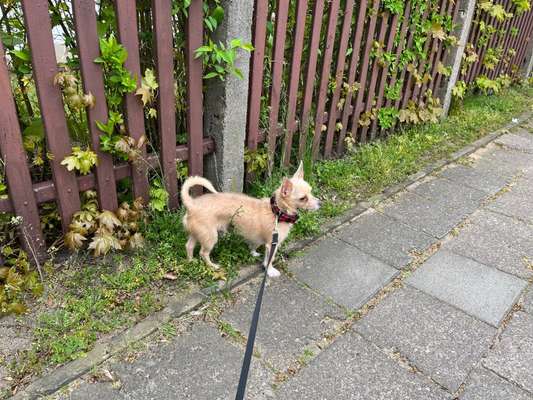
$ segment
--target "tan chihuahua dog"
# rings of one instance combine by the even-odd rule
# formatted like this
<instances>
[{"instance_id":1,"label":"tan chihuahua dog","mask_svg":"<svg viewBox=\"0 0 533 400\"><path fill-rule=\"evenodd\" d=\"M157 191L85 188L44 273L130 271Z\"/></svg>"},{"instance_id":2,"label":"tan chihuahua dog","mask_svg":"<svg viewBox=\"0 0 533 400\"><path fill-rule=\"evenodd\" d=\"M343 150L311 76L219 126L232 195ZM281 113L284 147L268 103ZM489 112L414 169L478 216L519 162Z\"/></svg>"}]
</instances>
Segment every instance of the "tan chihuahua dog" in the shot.
<instances>
[{"instance_id":1,"label":"tan chihuahua dog","mask_svg":"<svg viewBox=\"0 0 533 400\"><path fill-rule=\"evenodd\" d=\"M284 178L280 187L276 190L271 198L258 199L239 193L218 193L207 179L200 177L190 177L184 182L181 192L182 201L187 211L183 219L183 223L189 235L186 247L188 260L192 260L195 247L198 242L201 244L200 255L209 266L215 269L220 268L210 260L210 253L217 242L219 232L224 233L231 224L238 233L246 239L250 246L254 256L258 255L255 250L261 245L265 245L265 256L263 264L270 277L278 277L281 273L272 266L272 262L267 265L271 241L276 219L278 219L279 245L285 240L297 218L298 209L315 210L319 209L319 201L311 194L312 188L304 179L303 163L300 163L298 170L291 178ZM189 191L195 185L202 186L211 192L196 198L191 197Z\"/></svg>"}]
</instances>

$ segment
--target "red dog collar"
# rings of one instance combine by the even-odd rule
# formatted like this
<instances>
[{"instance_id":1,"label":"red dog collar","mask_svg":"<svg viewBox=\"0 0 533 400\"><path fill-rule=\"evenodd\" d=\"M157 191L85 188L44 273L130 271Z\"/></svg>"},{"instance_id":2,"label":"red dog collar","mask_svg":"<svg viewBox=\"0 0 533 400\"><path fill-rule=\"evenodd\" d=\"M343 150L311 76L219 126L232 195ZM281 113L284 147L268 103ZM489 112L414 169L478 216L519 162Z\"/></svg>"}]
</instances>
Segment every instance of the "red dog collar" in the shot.
<instances>
[{"instance_id":1,"label":"red dog collar","mask_svg":"<svg viewBox=\"0 0 533 400\"><path fill-rule=\"evenodd\" d=\"M297 214L292 215L285 212L280 209L277 205L274 197L273 195L270 199L271 209L273 213L278 219L279 222L283 222L287 223L292 224L296 223L298 219L299 218Z\"/></svg>"}]
</instances>

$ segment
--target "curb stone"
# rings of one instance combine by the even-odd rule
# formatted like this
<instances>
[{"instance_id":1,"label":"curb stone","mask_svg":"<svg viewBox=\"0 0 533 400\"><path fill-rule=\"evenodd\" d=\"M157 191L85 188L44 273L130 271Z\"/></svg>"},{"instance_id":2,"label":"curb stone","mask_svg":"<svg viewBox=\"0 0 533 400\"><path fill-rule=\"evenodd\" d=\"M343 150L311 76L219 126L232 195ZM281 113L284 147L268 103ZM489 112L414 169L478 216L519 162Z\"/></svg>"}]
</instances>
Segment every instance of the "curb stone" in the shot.
<instances>
[{"instance_id":1,"label":"curb stone","mask_svg":"<svg viewBox=\"0 0 533 400\"><path fill-rule=\"evenodd\" d=\"M31 383L25 388L10 398L14 400L29 400L52 394L89 371L125 349L130 345L156 332L161 325L190 312L200 307L210 295L224 289L232 290L246 283L260 274L263 269L258 265L254 265L247 268L241 268L236 279L222 287L206 289L189 293L177 299L172 299L165 308L147 317L142 321L110 338L97 343L93 349L84 357L64 365ZM382 193L360 202L340 215L323 224L319 233L314 237L297 241L290 243L282 248L284 254L302 250L339 227L355 219L374 205L392 197L414 183L463 157L467 156L490 143L504 134L511 128L519 125L533 116L533 112L528 111L522 114L512 122L455 152L450 157L429 164L420 171L408 176L406 180L385 188Z\"/></svg>"}]
</instances>

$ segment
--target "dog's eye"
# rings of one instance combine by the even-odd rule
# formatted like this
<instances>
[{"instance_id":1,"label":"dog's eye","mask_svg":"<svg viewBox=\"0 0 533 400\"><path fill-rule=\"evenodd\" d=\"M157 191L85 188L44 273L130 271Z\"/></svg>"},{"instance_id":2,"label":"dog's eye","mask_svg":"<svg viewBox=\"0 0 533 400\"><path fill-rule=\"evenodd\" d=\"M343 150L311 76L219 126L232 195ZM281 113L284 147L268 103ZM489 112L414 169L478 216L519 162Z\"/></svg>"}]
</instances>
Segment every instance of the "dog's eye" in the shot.
<instances>
[{"instance_id":1,"label":"dog's eye","mask_svg":"<svg viewBox=\"0 0 533 400\"><path fill-rule=\"evenodd\" d=\"M303 196L305 197L300 198L300 201L304 202L307 201L307 196Z\"/></svg>"}]
</instances>

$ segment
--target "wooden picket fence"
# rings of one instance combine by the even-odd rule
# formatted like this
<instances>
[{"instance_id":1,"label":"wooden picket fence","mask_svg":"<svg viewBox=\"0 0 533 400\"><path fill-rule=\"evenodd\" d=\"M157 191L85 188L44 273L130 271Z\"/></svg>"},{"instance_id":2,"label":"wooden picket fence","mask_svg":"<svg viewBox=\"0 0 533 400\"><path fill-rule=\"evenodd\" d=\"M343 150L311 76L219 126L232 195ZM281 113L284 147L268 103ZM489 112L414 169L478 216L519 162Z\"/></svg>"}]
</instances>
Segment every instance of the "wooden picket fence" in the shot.
<instances>
[{"instance_id":1,"label":"wooden picket fence","mask_svg":"<svg viewBox=\"0 0 533 400\"><path fill-rule=\"evenodd\" d=\"M493 79L503 74L514 74L513 67L522 65L529 42L532 38L533 32L533 12L525 12L513 18L507 18L502 22L486 13L482 13L478 8L475 18L475 23L470 33L468 42L474 44L474 49L478 57L477 61L471 64L467 70L460 78L467 84L474 82L477 77L484 75L491 79ZM500 48L502 52L500 60L494 68L489 71L483 64L483 60L486 53L489 48ZM483 33L483 23L485 27L489 25L494 27L498 33L494 34L486 44L480 44L480 38ZM504 0L502 4L507 12L516 14L516 7L511 0ZM515 35L510 33L516 28L519 32Z\"/></svg>"},{"instance_id":2,"label":"wooden picket fence","mask_svg":"<svg viewBox=\"0 0 533 400\"><path fill-rule=\"evenodd\" d=\"M437 95L446 81L438 67L449 63L447 50L441 40L429 35L423 45L426 58L410 71L405 68L389 76L387 72L388 65L371 56L376 42L383 45L383 51L397 58L414 44L411 0L405 0L402 15L389 13L378 0L255 0L252 36L254 48L251 58L248 100L246 148L255 151L263 141L269 154L271 169L276 159L284 167L303 157L326 158L344 153L346 136L361 143L387 135L392 129L382 129L375 118L368 126L360 126L360 118L372 110L383 108L405 109L411 100L417 103L424 100L427 90ZM76 37L84 92L95 95L95 106L87 112L92 147L100 161L93 174L78 176L61 165L61 161L72 152L61 90L52 82L59 71L55 56L52 28L47 0L21 0L31 53L34 77L48 150L54 156L49 161L52 172L52 181L32 183L3 47L0 42L0 149L8 183L8 199L0 199L0 212L13 213L22 217L21 234L27 251L44 254L45 245L39 219L39 204L56 201L65 232L73 214L80 209L80 192L96 188L101 209L115 210L118 206L116 182L131 177L134 195L148 199L149 186L146 168L126 163L115 163L111 155L99 151L99 135L95 121L105 121L108 115L101 67L93 61L99 56L95 0L72 0ZM176 159L187 160L189 174L203 175L203 156L216 150L214 141L204 135L203 116L203 60L194 57L194 51L203 44L203 0L192 0L188 10L186 33L186 111L187 145L176 145L176 102L174 90L174 58L171 10L173 0L152 0L155 69L159 84L158 103L158 120L159 154L148 153L146 147L141 148L148 165L162 169L171 209L178 206ZM476 10L475 22L470 29L468 42L472 42L479 57L458 79L470 83L483 73L492 79L522 64L533 33L533 11L502 21ZM115 7L119 39L128 52L126 68L139 78L141 74L136 7L136 0L116 0ZM131 94L125 97L125 120L128 132L137 141L145 132L143 106L138 96ZM460 6L457 0L435 0L438 14L458 21ZM491 71L481 62L488 48L500 48L504 56ZM487 43L479 44L481 21L504 33L493 35ZM385 95L387 87L394 86L401 81L400 97L392 100ZM513 0L498 0L508 12L514 12ZM431 79L417 83L415 77L427 72ZM357 84L359 89L343 92L343 87L351 88ZM429 19L429 11L425 11L421 19ZM515 28L518 35L505 34Z\"/></svg>"},{"instance_id":3,"label":"wooden picket fence","mask_svg":"<svg viewBox=\"0 0 533 400\"><path fill-rule=\"evenodd\" d=\"M253 43L256 50L252 56L247 127L247 145L250 150L257 150L260 143L266 142L269 155L280 154L280 164L286 166L298 159L302 159L311 148L312 159L326 158L343 153L347 133L357 142L363 143L384 134L375 120L368 126L360 126L359 119L366 112L383 107L392 107L398 110L406 107L410 101L424 101L424 95L429 88L437 96L446 80L438 70L439 63L447 64L447 52L442 41L432 37L424 43L424 52L427 56L414 72L420 74L429 63L430 81L421 85L415 84L414 73L405 69L389 78L386 73L387 65L380 65L371 56L372 46L375 41L384 45L384 51L391 52L398 58L404 49L413 47L413 28L410 24L411 0L404 1L404 15L393 15L383 8L381 0L329 0L277 0L275 9L269 9L269 1L256 0L253 35ZM516 55L508 62L501 61L495 70L489 71L491 77L496 77L521 61L533 31L533 12L529 11L502 23L485 15L481 16L478 9L475 21L482 19L500 29L506 29L508 34L495 35L485 47L479 49L480 59L470 67L465 80L470 84L480 73L487 73L481 64L486 46L503 46L516 49ZM438 9L441 16L451 16L454 24L458 22L459 2L452 0L439 0ZM386 85L392 86L401 80L403 84L400 98L394 101L384 98ZM350 86L354 83L361 85L356 94L348 93L339 108L339 102L343 82ZM273 25L274 34L271 53L267 52L267 26ZM475 42L480 28L478 23L471 29L469 41ZM503 0L506 10L514 11L512 0ZM292 6L295 23L290 27L287 20ZM519 34L513 38L508 32L511 27L519 27ZM266 108L262 102L268 105L268 124L260 113ZM286 100L285 116L280 116L280 103ZM263 83L266 70L270 75L269 87ZM427 9L422 16L423 20L429 19ZM351 55L347 58L346 51L351 47ZM399 27L399 40L394 40ZM328 86L333 81L333 90L328 90ZM293 145L297 133L298 145Z\"/></svg>"},{"instance_id":4,"label":"wooden picket fence","mask_svg":"<svg viewBox=\"0 0 533 400\"><path fill-rule=\"evenodd\" d=\"M96 128L96 121L107 121L107 110L102 69L94 61L100 53L94 0L72 0L72 4L84 92L93 94L96 99L94 108L87 110L92 147L97 154L99 163L94 174L77 176L59 163L72 152L60 89L52 83L58 71L47 0L21 0L31 53L35 81L48 149L54 157L50 161L53 180L44 182L32 183L23 144L4 51L0 45L0 148L8 183L8 199L0 199L0 212L13 213L22 217L21 231L26 250L39 254L44 254L45 245L39 219L38 204L56 200L64 232L67 229L73 214L80 210L80 191L96 189L101 209L115 210L118 206L116 182L126 177L132 177L134 195L148 199L149 184L146 168L125 163L114 165L111 155L98 151L100 131ZM160 141L160 154L147 154L146 145L142 149L145 158L151 166L161 165L171 209L178 206L176 159L188 160L189 174L203 175L203 156L215 150L213 141L203 135L203 67L201 59L194 58L194 50L200 47L203 41L203 0L192 0L188 13L186 50L187 80L187 145L176 146L174 76L174 54L171 24L171 0L153 0L154 38L157 77L159 82L158 125ZM141 78L136 7L136 0L121 0L115 2L119 39L129 53L125 66L136 77ZM145 132L144 111L139 97L131 94L125 97L125 122L129 133L137 141Z\"/></svg>"}]
</instances>

